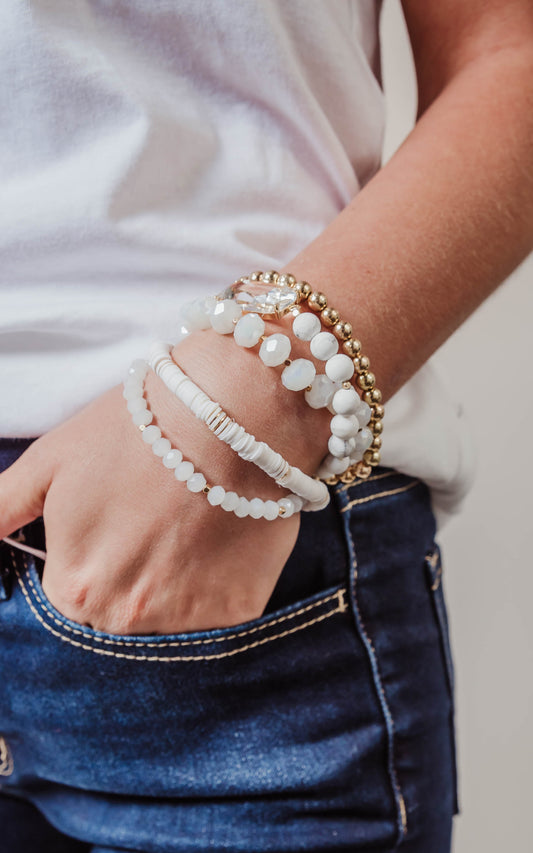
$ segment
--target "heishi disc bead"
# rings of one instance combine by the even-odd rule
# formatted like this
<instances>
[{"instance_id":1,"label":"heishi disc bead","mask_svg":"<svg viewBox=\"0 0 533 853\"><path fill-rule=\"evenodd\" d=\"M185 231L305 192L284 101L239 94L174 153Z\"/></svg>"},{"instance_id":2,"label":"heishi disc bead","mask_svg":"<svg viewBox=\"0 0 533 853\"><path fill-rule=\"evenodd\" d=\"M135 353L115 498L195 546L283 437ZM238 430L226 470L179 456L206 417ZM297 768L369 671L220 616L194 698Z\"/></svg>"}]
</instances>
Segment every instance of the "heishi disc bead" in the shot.
<instances>
[{"instance_id":1,"label":"heishi disc bead","mask_svg":"<svg viewBox=\"0 0 533 853\"><path fill-rule=\"evenodd\" d=\"M311 339L310 345L310 349L313 356L320 360L326 361L334 356L338 351L339 344L337 338L332 334L328 332L320 332Z\"/></svg>"},{"instance_id":2,"label":"heishi disc bead","mask_svg":"<svg viewBox=\"0 0 533 853\"><path fill-rule=\"evenodd\" d=\"M234 300L225 299L217 302L209 315L210 324L214 330L220 334L229 334L233 332L235 325L233 321L239 319L242 313L241 308Z\"/></svg>"},{"instance_id":3,"label":"heishi disc bead","mask_svg":"<svg viewBox=\"0 0 533 853\"><path fill-rule=\"evenodd\" d=\"M307 359L297 359L284 369L281 375L282 384L289 390L294 391L299 391L311 386L316 374L316 370L314 364Z\"/></svg>"},{"instance_id":4,"label":"heishi disc bead","mask_svg":"<svg viewBox=\"0 0 533 853\"><path fill-rule=\"evenodd\" d=\"M152 443L152 450L155 455L159 457L164 457L171 449L171 442L166 438L161 437Z\"/></svg>"},{"instance_id":5,"label":"heishi disc bead","mask_svg":"<svg viewBox=\"0 0 533 853\"><path fill-rule=\"evenodd\" d=\"M243 315L238 321L234 328L234 336L236 343L240 346L247 348L254 347L259 341L265 331L265 323L259 315L255 313L249 313Z\"/></svg>"},{"instance_id":6,"label":"heishi disc bead","mask_svg":"<svg viewBox=\"0 0 533 853\"><path fill-rule=\"evenodd\" d=\"M359 428L359 422L355 415L348 416L340 415L335 415L330 422L331 430L332 434L342 439L353 437L356 435Z\"/></svg>"},{"instance_id":7,"label":"heishi disc bead","mask_svg":"<svg viewBox=\"0 0 533 853\"><path fill-rule=\"evenodd\" d=\"M189 461L181 461L175 469L175 476L178 481L185 482L191 478L194 473L194 465Z\"/></svg>"},{"instance_id":8,"label":"heishi disc bead","mask_svg":"<svg viewBox=\"0 0 533 853\"><path fill-rule=\"evenodd\" d=\"M177 465L181 463L183 459L183 454L177 449L172 449L167 453L166 453L162 460L165 467L169 469L173 469L177 467Z\"/></svg>"},{"instance_id":9,"label":"heishi disc bead","mask_svg":"<svg viewBox=\"0 0 533 853\"><path fill-rule=\"evenodd\" d=\"M161 437L161 431L158 427L154 425L150 425L145 428L142 432L142 437L143 441L150 445L152 444Z\"/></svg>"},{"instance_id":10,"label":"heishi disc bead","mask_svg":"<svg viewBox=\"0 0 533 853\"><path fill-rule=\"evenodd\" d=\"M240 497L238 501L237 505L233 511L236 516L240 518L244 518L250 514L250 502L244 497Z\"/></svg>"},{"instance_id":11,"label":"heishi disc bead","mask_svg":"<svg viewBox=\"0 0 533 853\"><path fill-rule=\"evenodd\" d=\"M222 486L216 485L211 488L207 495L207 499L209 503L213 506L221 505L226 495L226 491Z\"/></svg>"},{"instance_id":12,"label":"heishi disc bead","mask_svg":"<svg viewBox=\"0 0 533 853\"><path fill-rule=\"evenodd\" d=\"M346 355L342 354L338 354L333 356L326 362L325 369L326 375L333 381L337 381L342 382L351 379L354 373L354 367L353 360Z\"/></svg>"},{"instance_id":13,"label":"heishi disc bead","mask_svg":"<svg viewBox=\"0 0 533 853\"><path fill-rule=\"evenodd\" d=\"M356 437L355 450L363 452L369 448L372 443L373 439L373 435L370 429L366 427L360 431Z\"/></svg>"},{"instance_id":14,"label":"heishi disc bead","mask_svg":"<svg viewBox=\"0 0 533 853\"><path fill-rule=\"evenodd\" d=\"M333 382L324 374L317 374L311 385L311 389L305 393L305 400L311 408L317 409L327 407L331 402L339 388L338 384Z\"/></svg>"},{"instance_id":15,"label":"heishi disc bead","mask_svg":"<svg viewBox=\"0 0 533 853\"><path fill-rule=\"evenodd\" d=\"M153 415L147 408L142 411L137 412L132 415L133 423L137 426L147 426L151 423L153 419Z\"/></svg>"},{"instance_id":16,"label":"heishi disc bead","mask_svg":"<svg viewBox=\"0 0 533 853\"><path fill-rule=\"evenodd\" d=\"M345 389L343 388L337 391L333 397L332 402L332 407L337 414L354 414L358 407L360 402L360 398L354 388Z\"/></svg>"},{"instance_id":17,"label":"heishi disc bead","mask_svg":"<svg viewBox=\"0 0 533 853\"><path fill-rule=\"evenodd\" d=\"M187 479L186 484L188 490L194 493L201 492L205 488L206 484L206 479L204 475L198 472L197 472Z\"/></svg>"},{"instance_id":18,"label":"heishi disc bead","mask_svg":"<svg viewBox=\"0 0 533 853\"><path fill-rule=\"evenodd\" d=\"M268 366L278 366L284 363L289 357L291 350L291 343L289 338L285 334L277 333L267 337L262 343L259 351L259 355L263 362Z\"/></svg>"},{"instance_id":19,"label":"heishi disc bead","mask_svg":"<svg viewBox=\"0 0 533 853\"><path fill-rule=\"evenodd\" d=\"M354 438L346 439L342 439L335 435L329 437L328 445L328 449L332 456L339 458L343 458L350 455L351 452L356 449L356 442Z\"/></svg>"},{"instance_id":20,"label":"heishi disc bead","mask_svg":"<svg viewBox=\"0 0 533 853\"><path fill-rule=\"evenodd\" d=\"M141 359L135 359L128 370L129 377L133 376L137 377L141 380L144 380L149 370L149 366L145 360Z\"/></svg>"},{"instance_id":21,"label":"heishi disc bead","mask_svg":"<svg viewBox=\"0 0 533 853\"><path fill-rule=\"evenodd\" d=\"M132 415L138 412L145 411L147 407L146 402L143 397L134 397L136 398L127 401L127 406L128 410Z\"/></svg>"},{"instance_id":22,"label":"heishi disc bead","mask_svg":"<svg viewBox=\"0 0 533 853\"><path fill-rule=\"evenodd\" d=\"M372 415L372 410L370 406L363 401L361 399L356 411L356 416L359 423L360 427L366 427L369 422Z\"/></svg>"},{"instance_id":23,"label":"heishi disc bead","mask_svg":"<svg viewBox=\"0 0 533 853\"><path fill-rule=\"evenodd\" d=\"M277 502L272 500L268 500L264 502L263 516L266 520L273 521L279 517L279 508Z\"/></svg>"},{"instance_id":24,"label":"heishi disc bead","mask_svg":"<svg viewBox=\"0 0 533 853\"><path fill-rule=\"evenodd\" d=\"M321 329L321 323L318 316L309 312L302 312L294 319L292 328L295 336L299 339L305 341L309 341L319 333Z\"/></svg>"},{"instance_id":25,"label":"heishi disc bead","mask_svg":"<svg viewBox=\"0 0 533 853\"><path fill-rule=\"evenodd\" d=\"M239 502L239 497L236 492L232 491L228 491L223 499L221 504L222 508L226 511L233 511L237 506Z\"/></svg>"},{"instance_id":26,"label":"heishi disc bead","mask_svg":"<svg viewBox=\"0 0 533 853\"><path fill-rule=\"evenodd\" d=\"M264 513L264 501L259 498L254 498L249 501L249 513L252 518L257 519L262 518Z\"/></svg>"}]
</instances>

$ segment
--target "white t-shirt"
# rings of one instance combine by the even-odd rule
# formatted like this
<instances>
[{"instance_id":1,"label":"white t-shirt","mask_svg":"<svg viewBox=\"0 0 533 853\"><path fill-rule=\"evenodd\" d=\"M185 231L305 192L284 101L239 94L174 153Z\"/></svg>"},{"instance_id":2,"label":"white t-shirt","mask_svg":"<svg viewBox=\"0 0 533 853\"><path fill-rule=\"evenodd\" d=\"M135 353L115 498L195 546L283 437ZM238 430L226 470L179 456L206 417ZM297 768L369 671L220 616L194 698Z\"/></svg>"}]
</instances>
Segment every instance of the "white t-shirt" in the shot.
<instances>
[{"instance_id":1,"label":"white t-shirt","mask_svg":"<svg viewBox=\"0 0 533 853\"><path fill-rule=\"evenodd\" d=\"M379 0L240 0L151 0L47 0L3 0L1 44L0 227L0 436L40 436L120 380L133 357L146 356L151 341L175 337L178 306L194 297L217 292L248 271L281 267L313 240L380 168L385 102L380 84ZM382 463L427 480L437 511L456 509L472 478L472 454L460 407L440 384L431 361L387 403Z\"/></svg>"}]
</instances>

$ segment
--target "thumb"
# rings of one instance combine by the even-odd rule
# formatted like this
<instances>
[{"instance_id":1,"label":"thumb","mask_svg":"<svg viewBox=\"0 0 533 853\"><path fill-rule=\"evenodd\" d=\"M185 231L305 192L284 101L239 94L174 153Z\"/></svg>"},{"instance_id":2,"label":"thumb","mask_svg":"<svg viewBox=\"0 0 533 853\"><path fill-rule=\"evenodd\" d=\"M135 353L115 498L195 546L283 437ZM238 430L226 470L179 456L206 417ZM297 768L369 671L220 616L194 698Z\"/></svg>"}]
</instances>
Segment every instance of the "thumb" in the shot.
<instances>
[{"instance_id":1,"label":"thumb","mask_svg":"<svg viewBox=\"0 0 533 853\"><path fill-rule=\"evenodd\" d=\"M37 438L14 463L0 474L0 540L43 514L44 501L52 478L52 470L47 452L48 446Z\"/></svg>"}]
</instances>

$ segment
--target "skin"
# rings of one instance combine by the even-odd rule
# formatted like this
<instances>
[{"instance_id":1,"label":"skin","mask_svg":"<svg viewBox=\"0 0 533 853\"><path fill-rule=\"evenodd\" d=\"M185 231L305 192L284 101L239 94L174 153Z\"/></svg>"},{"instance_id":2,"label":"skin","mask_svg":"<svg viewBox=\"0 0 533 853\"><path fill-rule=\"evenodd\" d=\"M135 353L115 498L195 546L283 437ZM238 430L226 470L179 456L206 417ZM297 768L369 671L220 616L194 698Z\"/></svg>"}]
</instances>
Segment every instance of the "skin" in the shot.
<instances>
[{"instance_id":1,"label":"skin","mask_svg":"<svg viewBox=\"0 0 533 853\"><path fill-rule=\"evenodd\" d=\"M417 68L419 104L417 124L398 152L316 239L283 268L324 291L343 318L353 323L386 401L526 256L533 246L533 8L529 0L440 0L439 4L407 0L403 4ZM43 514L48 543L42 588L56 608L75 621L118 634L171 633L231 625L257 617L263 610L298 535L299 517L273 522L238 519L178 485L133 430L121 391L117 386L38 440L0 477L0 538ZM300 396L283 390L277 372L263 367L255 352L242 352L231 340L208 331L193 334L175 353L180 365L237 420L310 474L326 451L329 414L310 411ZM187 459L206 461L202 468L208 480L249 496L280 497L280 490L261 472L243 463L173 398L157 377L149 375L146 394L164 434L179 445Z\"/></svg>"}]
</instances>

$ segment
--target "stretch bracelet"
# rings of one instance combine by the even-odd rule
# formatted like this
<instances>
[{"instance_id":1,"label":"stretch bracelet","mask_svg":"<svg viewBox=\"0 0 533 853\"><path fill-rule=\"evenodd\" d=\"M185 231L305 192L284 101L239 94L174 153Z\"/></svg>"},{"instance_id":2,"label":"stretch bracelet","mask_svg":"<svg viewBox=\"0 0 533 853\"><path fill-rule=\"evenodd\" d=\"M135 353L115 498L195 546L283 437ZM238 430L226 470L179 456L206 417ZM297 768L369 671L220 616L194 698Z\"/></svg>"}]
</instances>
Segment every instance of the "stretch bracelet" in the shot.
<instances>
[{"instance_id":1,"label":"stretch bracelet","mask_svg":"<svg viewBox=\"0 0 533 853\"><path fill-rule=\"evenodd\" d=\"M228 491L219 485L209 485L204 474L196 470L192 462L184 460L182 452L171 445L170 440L162 436L160 428L153 424L153 415L144 396L144 381L150 365L145 361L137 358L132 364L124 383L123 395L127 402L127 408L132 416L133 422L141 432L143 441L150 446L155 456L161 458L163 465L174 474L176 480L185 483L188 490L193 493L204 493L210 504L232 512L239 518L249 516L256 519L274 520L278 518L288 518L301 509L303 502L301 498L291 494L276 501L258 498L248 499L232 491Z\"/></svg>"},{"instance_id":2,"label":"stretch bracelet","mask_svg":"<svg viewBox=\"0 0 533 853\"><path fill-rule=\"evenodd\" d=\"M168 389L190 409L196 417L203 421L216 436L230 446L244 460L252 462L280 485L302 498L305 502L301 508L305 511L313 511L323 509L329 502L330 497L326 485L319 480L307 475L296 466L292 466L278 453L274 451L263 441L258 441L233 419L183 372L170 355L171 345L158 342L152 346L149 357L149 363L153 370L165 383Z\"/></svg>"}]
</instances>

